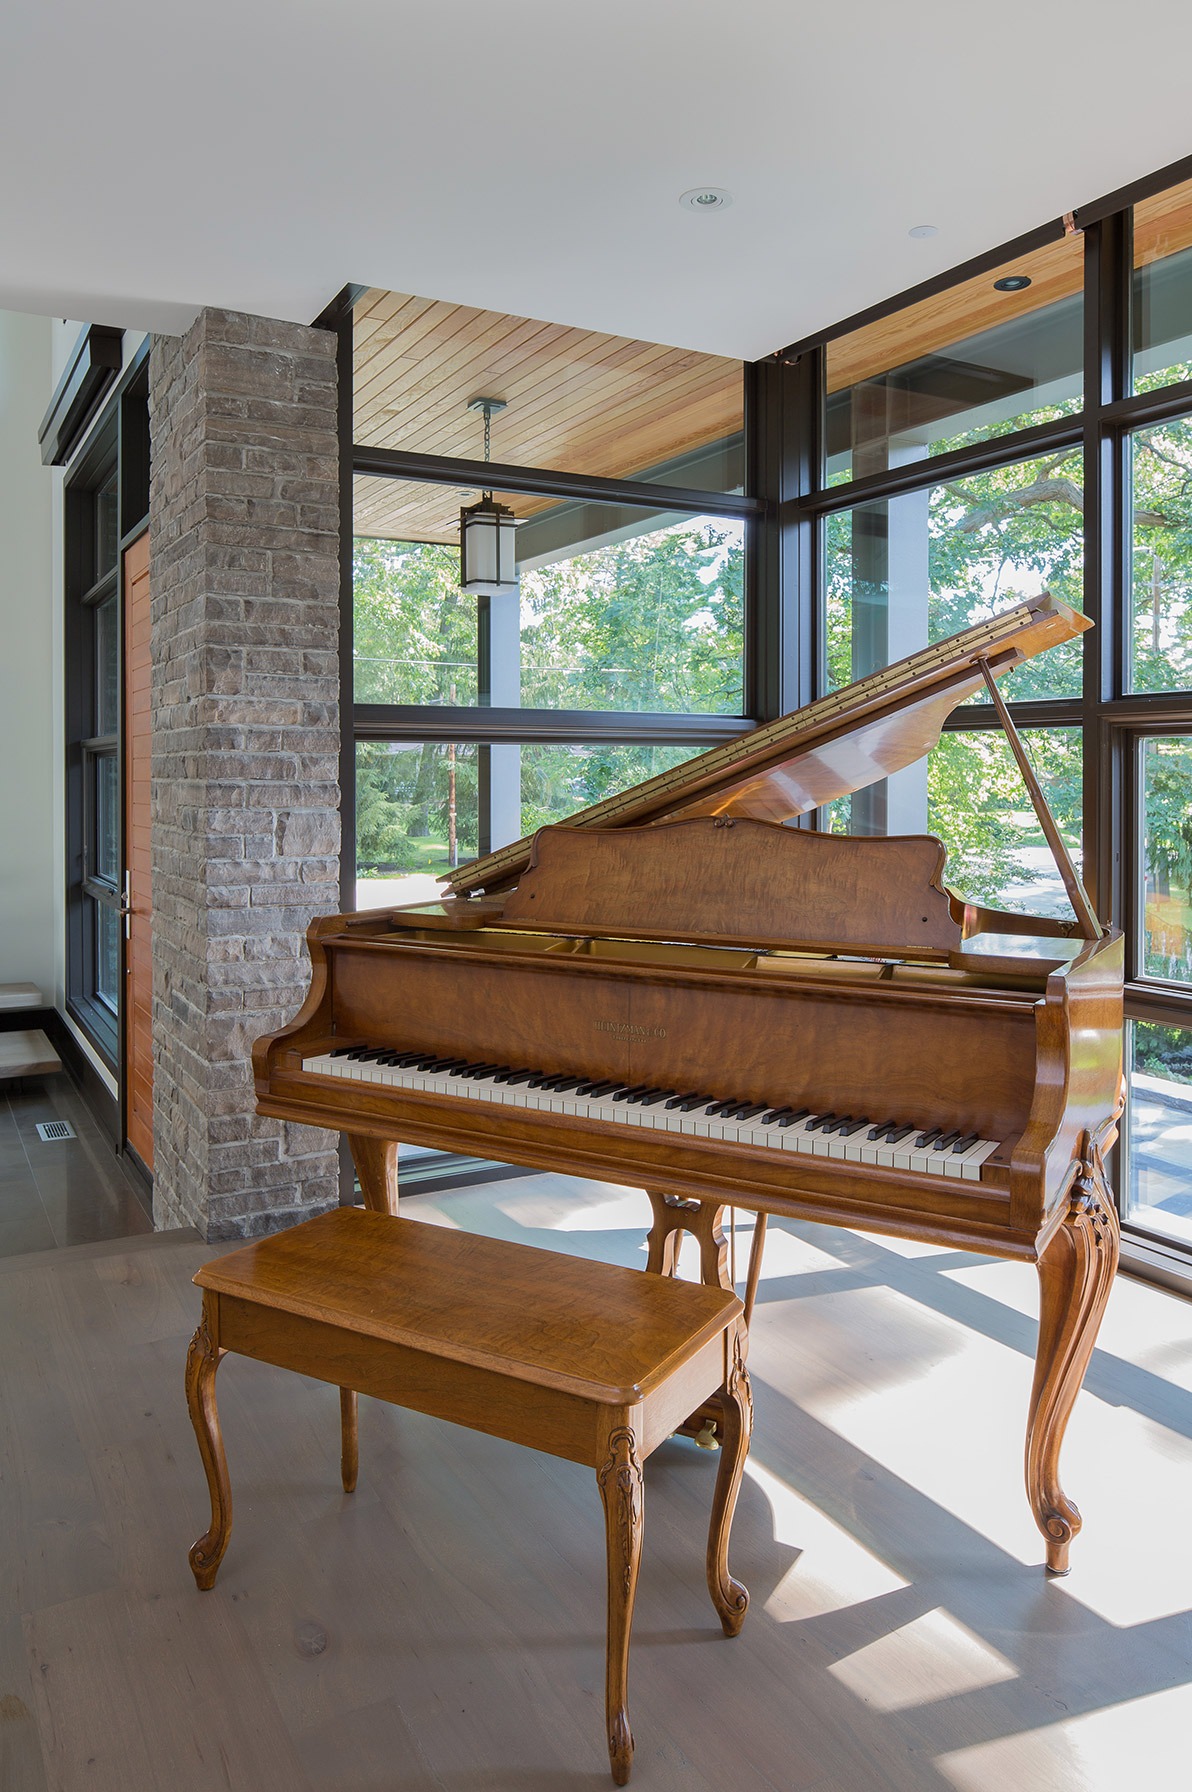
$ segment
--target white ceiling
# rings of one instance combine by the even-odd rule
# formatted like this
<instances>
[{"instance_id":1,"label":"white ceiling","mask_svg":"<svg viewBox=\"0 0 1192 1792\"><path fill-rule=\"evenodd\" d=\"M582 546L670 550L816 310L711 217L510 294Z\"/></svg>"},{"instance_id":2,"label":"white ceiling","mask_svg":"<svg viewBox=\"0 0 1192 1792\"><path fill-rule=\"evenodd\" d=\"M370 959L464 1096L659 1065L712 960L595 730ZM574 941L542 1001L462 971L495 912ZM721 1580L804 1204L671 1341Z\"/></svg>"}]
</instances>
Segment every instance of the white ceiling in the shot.
<instances>
[{"instance_id":1,"label":"white ceiling","mask_svg":"<svg viewBox=\"0 0 1192 1792\"><path fill-rule=\"evenodd\" d=\"M357 282L728 355L755 358L1190 152L1187 87L1192 18L1185 0L1072 0L814 0L207 0L184 7L161 0L4 0L0 86L0 307L170 331L205 304L309 322L345 282ZM701 216L679 206L682 191L705 183L730 190L732 208ZM907 237L920 222L939 226L929 241Z\"/></svg>"}]
</instances>

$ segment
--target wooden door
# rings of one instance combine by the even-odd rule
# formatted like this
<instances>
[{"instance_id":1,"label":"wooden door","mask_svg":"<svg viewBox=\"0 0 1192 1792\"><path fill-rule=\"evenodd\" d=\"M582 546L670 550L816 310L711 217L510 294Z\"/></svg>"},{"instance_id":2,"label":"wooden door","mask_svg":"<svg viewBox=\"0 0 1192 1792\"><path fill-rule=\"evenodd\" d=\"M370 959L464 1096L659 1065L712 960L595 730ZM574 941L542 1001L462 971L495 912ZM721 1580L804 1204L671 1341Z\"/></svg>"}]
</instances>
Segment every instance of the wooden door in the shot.
<instances>
[{"instance_id":1,"label":"wooden door","mask_svg":"<svg viewBox=\"0 0 1192 1792\"><path fill-rule=\"evenodd\" d=\"M126 970L123 1015L125 1042L126 1138L149 1170L153 1167L152 954L150 823L150 652L149 537L147 531L124 553L124 714Z\"/></svg>"}]
</instances>

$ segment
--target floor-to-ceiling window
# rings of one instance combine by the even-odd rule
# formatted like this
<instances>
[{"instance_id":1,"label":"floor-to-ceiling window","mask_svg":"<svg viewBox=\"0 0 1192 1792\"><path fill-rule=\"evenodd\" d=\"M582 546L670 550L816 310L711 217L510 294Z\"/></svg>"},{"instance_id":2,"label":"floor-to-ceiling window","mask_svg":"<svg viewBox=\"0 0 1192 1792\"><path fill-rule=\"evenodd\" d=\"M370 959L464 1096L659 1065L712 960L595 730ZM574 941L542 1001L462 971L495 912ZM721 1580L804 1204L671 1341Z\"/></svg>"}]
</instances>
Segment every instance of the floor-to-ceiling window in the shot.
<instances>
[{"instance_id":1,"label":"floor-to-ceiling window","mask_svg":"<svg viewBox=\"0 0 1192 1792\"><path fill-rule=\"evenodd\" d=\"M1105 918L1125 930L1127 947L1126 1111L1115 1169L1129 1251L1158 1268L1178 1270L1192 1252L1192 184L1153 181L1130 207L1117 200L1042 230L1007 257L798 346L783 358L814 367L801 485L792 513L807 542L804 593L815 592L816 689L832 689L1044 589L1089 613L1097 628L1010 675L1002 686L1064 836ZM932 829L950 846L949 881L962 893L1008 908L1070 916L1066 893L987 701L976 697L956 711L927 761L824 811L819 825L852 833Z\"/></svg>"}]
</instances>

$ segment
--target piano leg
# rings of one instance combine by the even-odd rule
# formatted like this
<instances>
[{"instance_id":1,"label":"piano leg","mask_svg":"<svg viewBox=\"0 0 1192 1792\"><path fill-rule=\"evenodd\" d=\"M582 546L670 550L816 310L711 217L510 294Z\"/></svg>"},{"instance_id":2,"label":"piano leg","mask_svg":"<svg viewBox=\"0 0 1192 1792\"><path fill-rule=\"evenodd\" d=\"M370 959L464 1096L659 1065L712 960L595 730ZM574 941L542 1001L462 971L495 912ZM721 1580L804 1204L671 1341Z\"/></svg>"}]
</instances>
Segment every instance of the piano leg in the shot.
<instances>
[{"instance_id":1,"label":"piano leg","mask_svg":"<svg viewBox=\"0 0 1192 1792\"><path fill-rule=\"evenodd\" d=\"M354 1165L359 1178L366 1208L382 1213L396 1215L398 1211L398 1146L396 1141L380 1139L364 1135L348 1134L348 1141Z\"/></svg>"},{"instance_id":2,"label":"piano leg","mask_svg":"<svg viewBox=\"0 0 1192 1792\"><path fill-rule=\"evenodd\" d=\"M232 1505L228 1473L215 1395L215 1374L224 1353L211 1339L205 1296L203 1316L188 1349L185 1378L187 1402L207 1480L211 1505L211 1521L207 1530L191 1547L188 1558L199 1590L211 1590L230 1537L232 1522Z\"/></svg>"},{"instance_id":3,"label":"piano leg","mask_svg":"<svg viewBox=\"0 0 1192 1792\"><path fill-rule=\"evenodd\" d=\"M398 1142L364 1135L348 1134L348 1141L354 1166L360 1181L365 1206L370 1210L395 1216L398 1212ZM341 1428L341 1479L345 1492L354 1492L358 1474L358 1403L355 1391L340 1387Z\"/></svg>"},{"instance_id":4,"label":"piano leg","mask_svg":"<svg viewBox=\"0 0 1192 1792\"><path fill-rule=\"evenodd\" d=\"M1070 1543L1083 1524L1079 1510L1063 1491L1059 1477L1059 1455L1066 1427L1090 1360L1117 1265L1119 1245L1119 1224L1098 1153L1092 1153L1063 1224L1052 1237L1037 1264L1041 1294L1038 1348L1027 1430L1026 1455L1027 1492L1037 1524L1046 1541L1047 1569L1054 1576L1068 1573Z\"/></svg>"},{"instance_id":5,"label":"piano leg","mask_svg":"<svg viewBox=\"0 0 1192 1792\"><path fill-rule=\"evenodd\" d=\"M630 1633L642 1547L644 1482L633 1429L620 1422L608 1434L608 1458L596 1472L606 1518L607 1586L606 1724L612 1777L617 1785L625 1785L629 1777L634 1747L627 1706L627 1683Z\"/></svg>"}]
</instances>

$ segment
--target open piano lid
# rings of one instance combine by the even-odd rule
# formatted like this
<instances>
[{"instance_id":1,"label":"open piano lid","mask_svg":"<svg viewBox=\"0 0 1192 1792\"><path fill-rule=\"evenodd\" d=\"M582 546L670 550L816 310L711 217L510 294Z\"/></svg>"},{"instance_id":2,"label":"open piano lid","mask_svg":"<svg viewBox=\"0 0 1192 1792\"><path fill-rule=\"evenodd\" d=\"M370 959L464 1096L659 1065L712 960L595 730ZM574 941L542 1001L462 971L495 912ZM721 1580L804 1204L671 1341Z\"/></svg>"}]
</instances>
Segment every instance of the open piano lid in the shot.
<instances>
[{"instance_id":1,"label":"open piano lid","mask_svg":"<svg viewBox=\"0 0 1192 1792\"><path fill-rule=\"evenodd\" d=\"M568 817L560 827L607 829L703 815L734 815L780 823L870 785L920 759L936 744L950 711L987 683L984 668L995 678L1091 626L1091 621L1045 592L1038 597L923 650L796 711ZM531 837L492 852L450 873L445 881L456 896L481 889L491 894L515 884L530 861Z\"/></svg>"}]
</instances>

